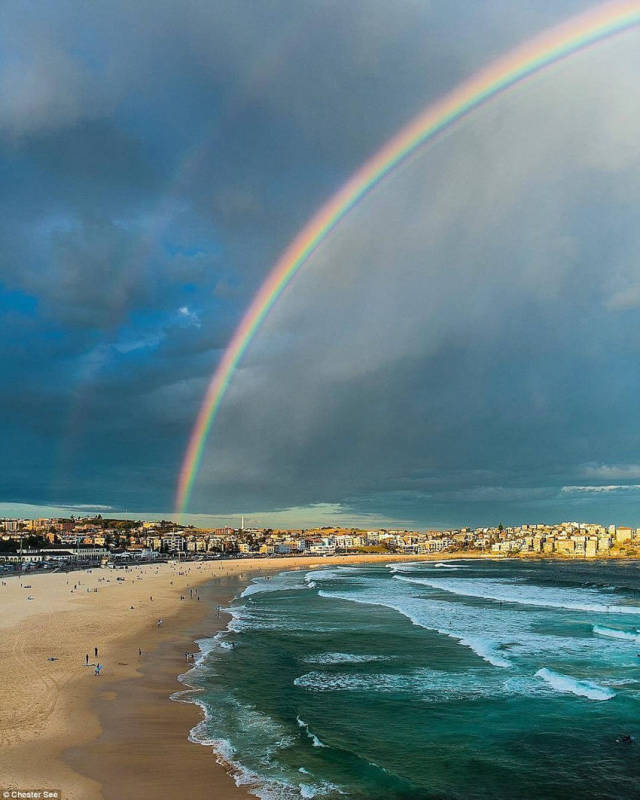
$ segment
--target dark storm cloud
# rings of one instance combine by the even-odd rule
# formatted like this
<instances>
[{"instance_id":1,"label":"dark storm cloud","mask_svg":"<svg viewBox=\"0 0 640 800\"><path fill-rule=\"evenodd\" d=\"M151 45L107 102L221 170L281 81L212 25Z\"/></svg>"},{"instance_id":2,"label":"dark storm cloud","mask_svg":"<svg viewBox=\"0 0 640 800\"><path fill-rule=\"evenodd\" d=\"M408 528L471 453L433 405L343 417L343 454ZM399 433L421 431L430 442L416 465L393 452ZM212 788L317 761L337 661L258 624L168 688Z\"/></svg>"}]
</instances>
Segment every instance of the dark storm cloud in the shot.
<instances>
[{"instance_id":1,"label":"dark storm cloud","mask_svg":"<svg viewBox=\"0 0 640 800\"><path fill-rule=\"evenodd\" d=\"M634 413L639 385L634 363L640 341L627 309L612 305L609 298L638 285L640 244L634 218L640 184L640 150L630 144L640 121L634 112L622 125L614 120L629 107L623 97L637 74L636 38L577 61L522 93L515 92L467 123L368 198L321 251L274 312L239 372L212 437L211 459L202 469L201 493L256 508L267 488L282 503L291 496L297 505L319 502L341 503L345 512L385 515L426 524L512 521L574 515L637 519L633 501L638 490L598 491L597 484L612 484L607 471L630 477L640 441ZM583 485L588 474L593 483L578 492L562 488Z\"/></svg>"},{"instance_id":2,"label":"dark storm cloud","mask_svg":"<svg viewBox=\"0 0 640 800\"><path fill-rule=\"evenodd\" d=\"M364 2L98 2L55 1L32 4L6 2L0 14L0 195L4 206L0 230L0 345L6 389L0 401L0 434L6 447L1 499L102 504L168 510L182 451L208 379L245 307L277 255L317 206L393 132L434 98L508 47L582 7L581 3L487 3L368 0ZM519 146L539 154L508 161L511 173L493 182L477 172L476 158L496 159L483 143L489 125L446 152L450 174L435 203L421 187L438 176L422 161L412 185L390 183L389 204L353 217L353 234L319 256L320 287L301 285L299 298L267 330L238 373L204 463L193 510L277 509L314 504L328 512L428 520L427 503L443 518L462 502L453 492L469 490L469 503L523 508L525 491L586 482L575 465L633 464L636 441L602 415L600 440L589 443L589 419L612 400L607 390L632 363L635 346L610 319L638 306L638 282L628 267L636 242L629 240L627 210L637 191L629 161L637 139L620 92L612 91L605 124L589 139L575 192L544 195L549 211L528 228L503 210L508 196L517 207L531 170L539 170L549 136L572 147L579 124L563 135L559 96L549 92L544 130L523 117ZM590 315L594 300L567 266L577 259L576 232L605 221L611 236L590 238L590 255L611 265L593 323L608 329L606 361L590 399L575 399L567 384L593 372L576 335L558 356L554 336L529 338L526 324L488 314L488 303L499 302L502 316L528 306L557 335L560 298L578 297ZM461 266L485 226L495 224L500 242L484 241L482 253L489 265L509 253L522 280L497 294L476 286L453 306L445 299L484 265ZM562 458L523 463L531 452L515 445L526 416L530 436L544 449L566 440ZM477 205L497 211L465 221L461 237L459 196L474 190ZM459 265L434 294L440 308L423 301L443 263ZM588 326L581 314L566 317L562 334ZM617 399L617 414L628 414L632 381ZM397 260L404 278L390 286L384 275ZM426 246L434 237L440 248L423 274ZM562 84L567 92L582 92L584 72ZM609 175L620 169L629 172L613 192ZM571 216L569 235L553 222ZM427 306L433 326L416 324ZM570 172L558 170L554 180L560 188ZM494 269L491 279L500 287L505 275ZM587 345L597 352L602 340L590 337ZM387 237L375 238L385 219ZM505 330L513 342L502 349Z\"/></svg>"}]
</instances>

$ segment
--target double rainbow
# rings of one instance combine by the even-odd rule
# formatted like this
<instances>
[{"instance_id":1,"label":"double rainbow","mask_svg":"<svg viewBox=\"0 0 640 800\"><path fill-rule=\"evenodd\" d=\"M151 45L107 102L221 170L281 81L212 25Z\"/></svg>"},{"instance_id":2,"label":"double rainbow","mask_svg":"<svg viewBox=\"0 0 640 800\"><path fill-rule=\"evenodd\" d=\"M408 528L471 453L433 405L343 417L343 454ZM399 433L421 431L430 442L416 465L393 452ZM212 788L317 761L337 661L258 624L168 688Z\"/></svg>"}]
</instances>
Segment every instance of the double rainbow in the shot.
<instances>
[{"instance_id":1,"label":"double rainbow","mask_svg":"<svg viewBox=\"0 0 640 800\"><path fill-rule=\"evenodd\" d=\"M640 0L623 2L610 2L577 16L528 41L462 83L447 95L432 104L391 139L350 178L312 217L287 248L270 272L244 315L211 379L191 433L180 472L176 495L175 511L179 514L185 511L202 456L204 445L234 371L262 322L284 289L324 239L362 198L417 148L493 97L552 64L608 37L624 31L640 23Z\"/></svg>"}]
</instances>

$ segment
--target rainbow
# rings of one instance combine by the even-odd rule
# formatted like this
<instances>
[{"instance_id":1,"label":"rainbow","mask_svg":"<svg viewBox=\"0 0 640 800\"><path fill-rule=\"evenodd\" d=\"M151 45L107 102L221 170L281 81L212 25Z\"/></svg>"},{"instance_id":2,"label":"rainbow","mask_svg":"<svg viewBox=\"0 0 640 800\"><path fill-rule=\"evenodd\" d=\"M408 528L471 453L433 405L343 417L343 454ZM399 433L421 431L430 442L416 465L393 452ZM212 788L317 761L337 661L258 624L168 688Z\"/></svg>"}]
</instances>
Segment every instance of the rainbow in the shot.
<instances>
[{"instance_id":1,"label":"rainbow","mask_svg":"<svg viewBox=\"0 0 640 800\"><path fill-rule=\"evenodd\" d=\"M543 69L589 46L637 25L640 21L640 0L623 2L608 2L566 21L519 46L463 82L416 117L369 159L312 217L289 245L270 272L244 315L211 379L191 433L180 472L176 495L175 513L183 513L187 506L192 486L199 467L205 442L234 371L259 327L282 292L324 239L365 195L420 146L490 99Z\"/></svg>"}]
</instances>

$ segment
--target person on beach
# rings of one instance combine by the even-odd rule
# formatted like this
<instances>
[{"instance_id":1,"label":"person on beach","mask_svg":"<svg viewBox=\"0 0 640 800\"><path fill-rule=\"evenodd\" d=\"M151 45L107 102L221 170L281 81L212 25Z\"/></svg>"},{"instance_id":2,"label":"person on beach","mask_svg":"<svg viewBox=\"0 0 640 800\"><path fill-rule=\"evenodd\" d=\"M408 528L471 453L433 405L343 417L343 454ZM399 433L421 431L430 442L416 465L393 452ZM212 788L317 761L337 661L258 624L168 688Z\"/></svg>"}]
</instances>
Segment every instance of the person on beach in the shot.
<instances>
[{"instance_id":1,"label":"person on beach","mask_svg":"<svg viewBox=\"0 0 640 800\"><path fill-rule=\"evenodd\" d=\"M85 664L87 667L89 663L88 658L89 660L89 656L87 653L85 656Z\"/></svg>"},{"instance_id":2,"label":"person on beach","mask_svg":"<svg viewBox=\"0 0 640 800\"><path fill-rule=\"evenodd\" d=\"M94 655L97 659L98 655L98 647L94 647Z\"/></svg>"},{"instance_id":3,"label":"person on beach","mask_svg":"<svg viewBox=\"0 0 640 800\"><path fill-rule=\"evenodd\" d=\"M97 663L95 669L95 676L99 676L102 669L102 665L99 663Z\"/></svg>"},{"instance_id":4,"label":"person on beach","mask_svg":"<svg viewBox=\"0 0 640 800\"><path fill-rule=\"evenodd\" d=\"M138 649L138 656L141 657L142 653L142 651L140 647Z\"/></svg>"}]
</instances>

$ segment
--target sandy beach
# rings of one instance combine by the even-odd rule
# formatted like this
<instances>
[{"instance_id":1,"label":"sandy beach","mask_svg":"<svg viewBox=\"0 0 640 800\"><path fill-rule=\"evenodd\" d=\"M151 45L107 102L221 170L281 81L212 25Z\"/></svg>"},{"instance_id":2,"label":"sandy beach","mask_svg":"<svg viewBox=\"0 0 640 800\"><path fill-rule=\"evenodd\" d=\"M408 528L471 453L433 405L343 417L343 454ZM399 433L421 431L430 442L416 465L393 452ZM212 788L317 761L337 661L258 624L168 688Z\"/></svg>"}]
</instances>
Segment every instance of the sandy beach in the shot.
<instances>
[{"instance_id":1,"label":"sandy beach","mask_svg":"<svg viewBox=\"0 0 640 800\"><path fill-rule=\"evenodd\" d=\"M226 616L216 614L216 606L227 604L256 573L317 565L368 561L389 562L394 556L340 556L329 560L307 557L151 565L120 570L98 569L66 574L39 574L5 579L0 588L0 788L57 790L65 800L93 800L114 798L181 797L188 782L190 798L246 797L216 760L210 749L188 742L188 732L201 718L198 706L170 701L171 694L185 688L176 678L186 667L185 652L197 650L194 641L226 626ZM95 664L104 665L96 677Z\"/></svg>"}]
</instances>

